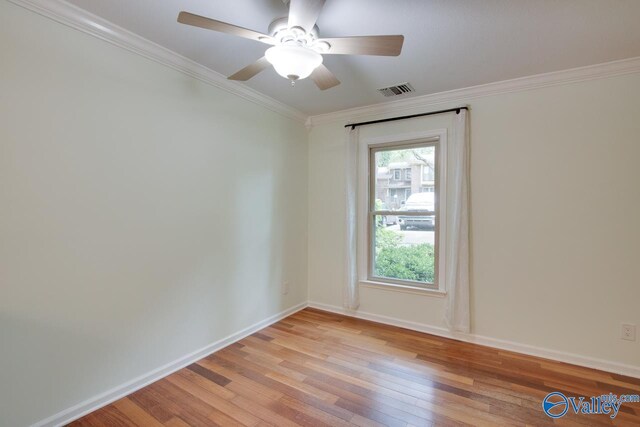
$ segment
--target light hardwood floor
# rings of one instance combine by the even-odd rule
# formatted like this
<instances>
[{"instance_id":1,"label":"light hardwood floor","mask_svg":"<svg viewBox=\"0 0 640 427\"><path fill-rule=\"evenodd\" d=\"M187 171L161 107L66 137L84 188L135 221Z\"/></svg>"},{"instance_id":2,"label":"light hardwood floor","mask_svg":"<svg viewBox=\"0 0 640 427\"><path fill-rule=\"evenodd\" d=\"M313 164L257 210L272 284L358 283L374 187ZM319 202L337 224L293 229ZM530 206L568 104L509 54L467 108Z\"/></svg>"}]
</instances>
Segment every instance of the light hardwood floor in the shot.
<instances>
[{"instance_id":1,"label":"light hardwood floor","mask_svg":"<svg viewBox=\"0 0 640 427\"><path fill-rule=\"evenodd\" d=\"M202 426L229 425L258 426L374 426L533 425L640 425L640 404L623 404L617 417L569 414L555 421L545 415L540 402L550 391L560 391L573 396L597 396L603 394L640 394L640 380L609 373L442 338L394 327L333 314L313 309L305 309L75 422L74 426Z\"/></svg>"}]
</instances>

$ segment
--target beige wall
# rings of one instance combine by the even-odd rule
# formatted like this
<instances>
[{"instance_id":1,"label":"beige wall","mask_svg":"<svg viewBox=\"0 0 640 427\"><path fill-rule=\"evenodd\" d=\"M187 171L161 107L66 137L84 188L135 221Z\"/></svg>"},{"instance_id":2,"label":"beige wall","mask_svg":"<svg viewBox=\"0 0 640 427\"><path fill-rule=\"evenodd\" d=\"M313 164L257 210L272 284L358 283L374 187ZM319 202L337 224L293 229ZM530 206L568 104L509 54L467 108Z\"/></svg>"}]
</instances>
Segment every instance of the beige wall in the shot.
<instances>
[{"instance_id":1,"label":"beige wall","mask_svg":"<svg viewBox=\"0 0 640 427\"><path fill-rule=\"evenodd\" d=\"M472 321L473 333L490 338L640 367L640 342L621 341L621 322L640 324L640 263L640 102L640 74L636 74L470 100L471 133ZM316 126L310 134L309 161L309 301L341 307L344 265L344 226L343 121ZM443 327L444 298L362 287L360 311L435 327ZM362 128L361 138L450 126L450 117L432 117ZM456 105L430 106L439 109Z\"/></svg>"},{"instance_id":2,"label":"beige wall","mask_svg":"<svg viewBox=\"0 0 640 427\"><path fill-rule=\"evenodd\" d=\"M24 426L47 417L177 359L292 306L306 301L307 133L303 125L131 53L27 11L5 1L0 2L0 426ZM290 281L290 293L281 296L281 282Z\"/></svg>"}]
</instances>

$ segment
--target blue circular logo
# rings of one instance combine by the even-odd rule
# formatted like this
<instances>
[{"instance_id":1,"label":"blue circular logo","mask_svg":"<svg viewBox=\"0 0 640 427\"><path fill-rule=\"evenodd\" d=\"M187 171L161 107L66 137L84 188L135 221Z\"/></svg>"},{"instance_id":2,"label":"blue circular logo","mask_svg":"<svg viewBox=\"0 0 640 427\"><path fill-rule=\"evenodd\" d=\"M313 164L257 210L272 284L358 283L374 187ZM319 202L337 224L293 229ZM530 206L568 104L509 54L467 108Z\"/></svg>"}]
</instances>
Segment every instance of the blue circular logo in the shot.
<instances>
[{"instance_id":1,"label":"blue circular logo","mask_svg":"<svg viewBox=\"0 0 640 427\"><path fill-rule=\"evenodd\" d=\"M569 403L567 397L563 393L557 392L552 392L545 397L542 402L542 406L544 411L549 417L554 418L559 418L565 415L569 408Z\"/></svg>"}]
</instances>

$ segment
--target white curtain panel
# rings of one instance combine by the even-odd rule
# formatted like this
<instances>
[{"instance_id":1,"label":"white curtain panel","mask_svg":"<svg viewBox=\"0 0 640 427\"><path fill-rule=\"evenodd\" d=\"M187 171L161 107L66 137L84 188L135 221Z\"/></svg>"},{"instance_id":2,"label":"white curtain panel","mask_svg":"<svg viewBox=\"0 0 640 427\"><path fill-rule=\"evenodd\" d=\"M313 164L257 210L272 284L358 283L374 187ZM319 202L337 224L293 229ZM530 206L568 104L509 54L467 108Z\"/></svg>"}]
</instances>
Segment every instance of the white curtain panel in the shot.
<instances>
[{"instance_id":1,"label":"white curtain panel","mask_svg":"<svg viewBox=\"0 0 640 427\"><path fill-rule=\"evenodd\" d=\"M346 202L345 265L345 283L343 297L343 304L346 309L351 310L356 310L359 306L359 292L358 277L357 254L357 203L358 157L359 131L357 127L354 129L346 128L345 147Z\"/></svg>"},{"instance_id":2,"label":"white curtain panel","mask_svg":"<svg viewBox=\"0 0 640 427\"><path fill-rule=\"evenodd\" d=\"M449 232L447 242L446 267L446 276L445 283L448 296L446 300L445 321L450 330L467 333L470 331L469 257L469 135L468 114L467 110L461 109L454 119L453 137L449 144L449 160L451 174L449 178Z\"/></svg>"}]
</instances>

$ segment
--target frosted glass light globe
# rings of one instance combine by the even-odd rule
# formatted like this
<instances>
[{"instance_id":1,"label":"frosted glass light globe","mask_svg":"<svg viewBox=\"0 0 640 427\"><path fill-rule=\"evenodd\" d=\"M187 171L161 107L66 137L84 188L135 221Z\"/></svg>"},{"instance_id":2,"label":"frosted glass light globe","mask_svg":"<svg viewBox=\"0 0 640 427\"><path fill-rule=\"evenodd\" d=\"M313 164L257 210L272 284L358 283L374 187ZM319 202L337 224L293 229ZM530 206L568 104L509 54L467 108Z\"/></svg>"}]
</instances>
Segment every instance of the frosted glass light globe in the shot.
<instances>
[{"instance_id":1,"label":"frosted glass light globe","mask_svg":"<svg viewBox=\"0 0 640 427\"><path fill-rule=\"evenodd\" d=\"M282 45L269 48L265 53L266 58L274 67L277 73L283 77L294 81L308 77L318 66L322 64L323 59L320 54L308 48L294 45Z\"/></svg>"}]
</instances>

